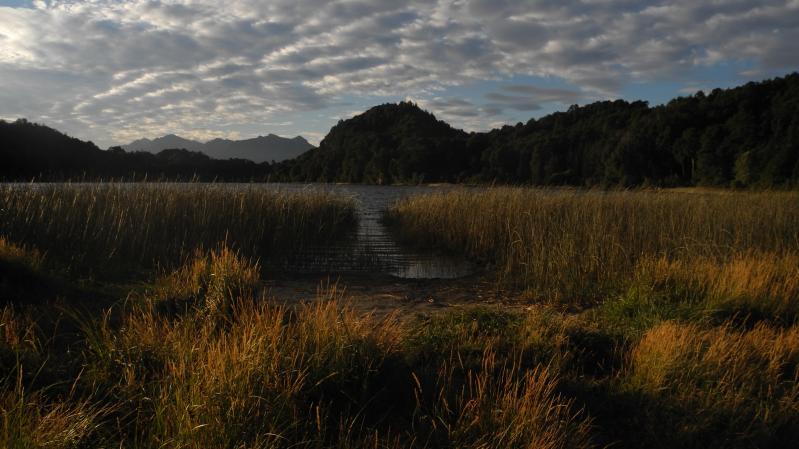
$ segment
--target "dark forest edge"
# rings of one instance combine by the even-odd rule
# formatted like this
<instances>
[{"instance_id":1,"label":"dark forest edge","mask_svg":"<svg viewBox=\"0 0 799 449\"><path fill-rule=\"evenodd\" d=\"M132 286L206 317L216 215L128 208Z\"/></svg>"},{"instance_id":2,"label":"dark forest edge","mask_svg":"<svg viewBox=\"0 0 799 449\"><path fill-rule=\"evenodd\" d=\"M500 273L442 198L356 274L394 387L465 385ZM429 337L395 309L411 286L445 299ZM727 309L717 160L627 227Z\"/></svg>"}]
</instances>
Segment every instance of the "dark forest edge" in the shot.
<instances>
[{"instance_id":1,"label":"dark forest edge","mask_svg":"<svg viewBox=\"0 0 799 449\"><path fill-rule=\"evenodd\" d=\"M168 179L175 180L340 182L375 184L411 184L435 182L589 186L701 186L779 188L796 188L799 176L799 73L783 77L675 99L664 105L650 107L647 102L603 101L581 106L484 133L468 133L450 126L412 103L383 104L335 125L318 146L294 159L272 164L239 159L217 160L197 152L173 148L156 154L126 151L117 146L104 151L94 145L22 119L12 123L0 121L0 179L10 181L50 180Z\"/></svg>"}]
</instances>

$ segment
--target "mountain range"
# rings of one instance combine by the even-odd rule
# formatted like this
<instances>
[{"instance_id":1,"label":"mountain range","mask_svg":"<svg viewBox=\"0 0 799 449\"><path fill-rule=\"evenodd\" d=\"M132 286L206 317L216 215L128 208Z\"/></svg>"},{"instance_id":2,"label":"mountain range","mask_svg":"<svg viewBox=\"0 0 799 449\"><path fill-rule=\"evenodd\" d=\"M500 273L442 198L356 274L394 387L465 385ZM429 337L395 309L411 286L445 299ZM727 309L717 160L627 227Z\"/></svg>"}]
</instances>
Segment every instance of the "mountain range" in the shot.
<instances>
[{"instance_id":1,"label":"mountain range","mask_svg":"<svg viewBox=\"0 0 799 449\"><path fill-rule=\"evenodd\" d=\"M302 137L286 138L272 134L244 140L214 139L204 143L197 141L183 138L172 133L155 139L139 139L121 147L128 151L146 151L154 154L167 149L183 149L200 152L214 159L246 159L257 163L274 161L278 162L296 157L314 147Z\"/></svg>"}]
</instances>

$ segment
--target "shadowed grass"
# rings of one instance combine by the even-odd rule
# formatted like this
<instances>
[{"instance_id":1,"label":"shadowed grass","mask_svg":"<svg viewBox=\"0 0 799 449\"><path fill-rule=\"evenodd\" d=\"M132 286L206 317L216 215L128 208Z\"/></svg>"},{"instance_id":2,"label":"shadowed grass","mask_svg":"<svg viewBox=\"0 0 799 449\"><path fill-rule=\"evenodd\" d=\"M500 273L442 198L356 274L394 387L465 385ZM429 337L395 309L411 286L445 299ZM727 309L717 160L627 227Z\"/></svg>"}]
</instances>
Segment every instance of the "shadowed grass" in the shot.
<instances>
[{"instance_id":1,"label":"shadowed grass","mask_svg":"<svg viewBox=\"0 0 799 449\"><path fill-rule=\"evenodd\" d=\"M356 223L355 206L351 199L315 191L291 193L281 192L254 185L238 186L207 184L76 184L37 185L8 185L0 187L0 235L14 242L46 249L49 258L79 272L125 270L159 264L169 267L177 266L197 249L210 249L224 243L250 256L265 260L283 255L307 245L322 243L341 237L353 230Z\"/></svg>"},{"instance_id":2,"label":"shadowed grass","mask_svg":"<svg viewBox=\"0 0 799 449\"><path fill-rule=\"evenodd\" d=\"M690 259L647 258L640 260L629 286L622 294L608 298L588 313L601 322L606 330L616 330L638 336L653 326L668 320L709 325L731 321L748 329L761 322L784 327L795 324L799 315L799 257L794 253L779 255L772 253L744 253L733 255L724 260L701 257Z\"/></svg>"},{"instance_id":3,"label":"shadowed grass","mask_svg":"<svg viewBox=\"0 0 799 449\"><path fill-rule=\"evenodd\" d=\"M4 238L0 236L0 305L13 301L18 302L29 302L37 300L41 293L51 281L42 272L43 258L39 252L33 249L28 249L10 242Z\"/></svg>"},{"instance_id":4,"label":"shadowed grass","mask_svg":"<svg viewBox=\"0 0 799 449\"><path fill-rule=\"evenodd\" d=\"M91 404L90 400L75 400L69 397L53 402L46 401L39 392L30 393L22 386L21 382L17 382L14 387L0 386L0 447L11 449L67 449L80 447L87 444L101 445L102 439L96 430L102 419L110 411Z\"/></svg>"},{"instance_id":5,"label":"shadowed grass","mask_svg":"<svg viewBox=\"0 0 799 449\"><path fill-rule=\"evenodd\" d=\"M320 290L317 301L292 307L274 305L250 289L255 263L224 247L209 254L199 253L184 266L165 276L151 292L132 299L96 319L82 319L82 337L71 346L70 355L59 353L51 340L39 340L39 330L10 308L0 315L6 335L3 345L19 361L11 374L42 368L60 374L63 386L53 390L37 386L35 379L5 382L0 390L3 413L12 418L0 422L0 435L14 435L17 446L39 441L58 441L53 447L197 448L262 447L343 448L425 447L590 447L588 418L560 393L559 364L552 361L560 349L548 349L535 357L523 355L526 348L543 347L550 335L560 335L557 317L538 317L529 323L547 323L549 331L528 323L527 319L488 310L466 312L483 324L479 329L461 329L472 336L468 343L457 339L439 340L435 347L422 344L422 351L441 351L435 364L431 354L421 357L411 353L420 333L401 326L396 316L378 319L351 309L335 286ZM159 307L169 297L185 298L184 312L165 315ZM59 368L66 358L79 358L80 364ZM443 317L444 321L471 322L471 318ZM221 303L208 299L225 291ZM74 439L57 439L51 435L75 435ZM510 339L514 328L525 337ZM464 367L462 360L472 356L474 363ZM209 310L207 304L225 305ZM481 339L481 335L494 335L494 339Z\"/></svg>"}]
</instances>

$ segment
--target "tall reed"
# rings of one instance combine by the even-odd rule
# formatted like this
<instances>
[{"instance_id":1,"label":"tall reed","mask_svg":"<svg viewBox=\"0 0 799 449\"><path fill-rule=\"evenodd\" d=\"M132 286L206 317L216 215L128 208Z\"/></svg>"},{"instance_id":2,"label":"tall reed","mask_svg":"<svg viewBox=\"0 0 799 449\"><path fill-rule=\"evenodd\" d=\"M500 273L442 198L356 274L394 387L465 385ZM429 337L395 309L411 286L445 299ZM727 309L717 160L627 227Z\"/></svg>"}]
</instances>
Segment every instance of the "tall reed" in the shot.
<instances>
[{"instance_id":1,"label":"tall reed","mask_svg":"<svg viewBox=\"0 0 799 449\"><path fill-rule=\"evenodd\" d=\"M306 245L321 243L341 237L354 228L356 223L356 209L352 199L318 191L287 193L255 185L237 186L210 184L107 184L7 185L0 187L0 235L11 241L40 248L51 258L66 264L75 270L99 270L116 267L149 266L156 263L174 267L199 248L212 249L223 243L265 261L274 256L287 253Z\"/></svg>"},{"instance_id":2,"label":"tall reed","mask_svg":"<svg viewBox=\"0 0 799 449\"><path fill-rule=\"evenodd\" d=\"M524 285L536 296L560 297L564 299L597 298L620 287L631 276L641 257L665 257L669 259L700 256L720 260L741 252L766 251L778 254L795 251L799 246L799 192L739 193L677 193L660 191L610 192L588 191L549 191L519 188L493 188L479 191L465 190L409 198L393 206L386 215L398 235L406 241L464 253L493 265L504 280Z\"/></svg>"}]
</instances>

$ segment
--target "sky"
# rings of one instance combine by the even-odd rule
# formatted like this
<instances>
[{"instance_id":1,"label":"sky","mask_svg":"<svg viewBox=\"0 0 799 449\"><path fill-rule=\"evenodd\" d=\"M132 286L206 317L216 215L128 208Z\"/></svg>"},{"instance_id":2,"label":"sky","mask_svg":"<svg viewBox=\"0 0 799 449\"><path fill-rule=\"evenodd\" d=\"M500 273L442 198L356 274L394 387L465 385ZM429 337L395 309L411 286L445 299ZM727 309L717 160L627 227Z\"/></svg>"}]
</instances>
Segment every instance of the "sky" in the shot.
<instances>
[{"instance_id":1,"label":"sky","mask_svg":"<svg viewBox=\"0 0 799 449\"><path fill-rule=\"evenodd\" d=\"M675 97L784 75L799 69L799 0L391 0L377 1L271 0L247 1L173 0L0 1L0 119L28 118L104 147L171 133L203 141L218 137L239 139L272 133L292 137L300 134L316 145L335 123L381 103L411 100L460 129L480 131L535 118L579 104L608 99L645 100L656 106Z\"/></svg>"}]
</instances>

